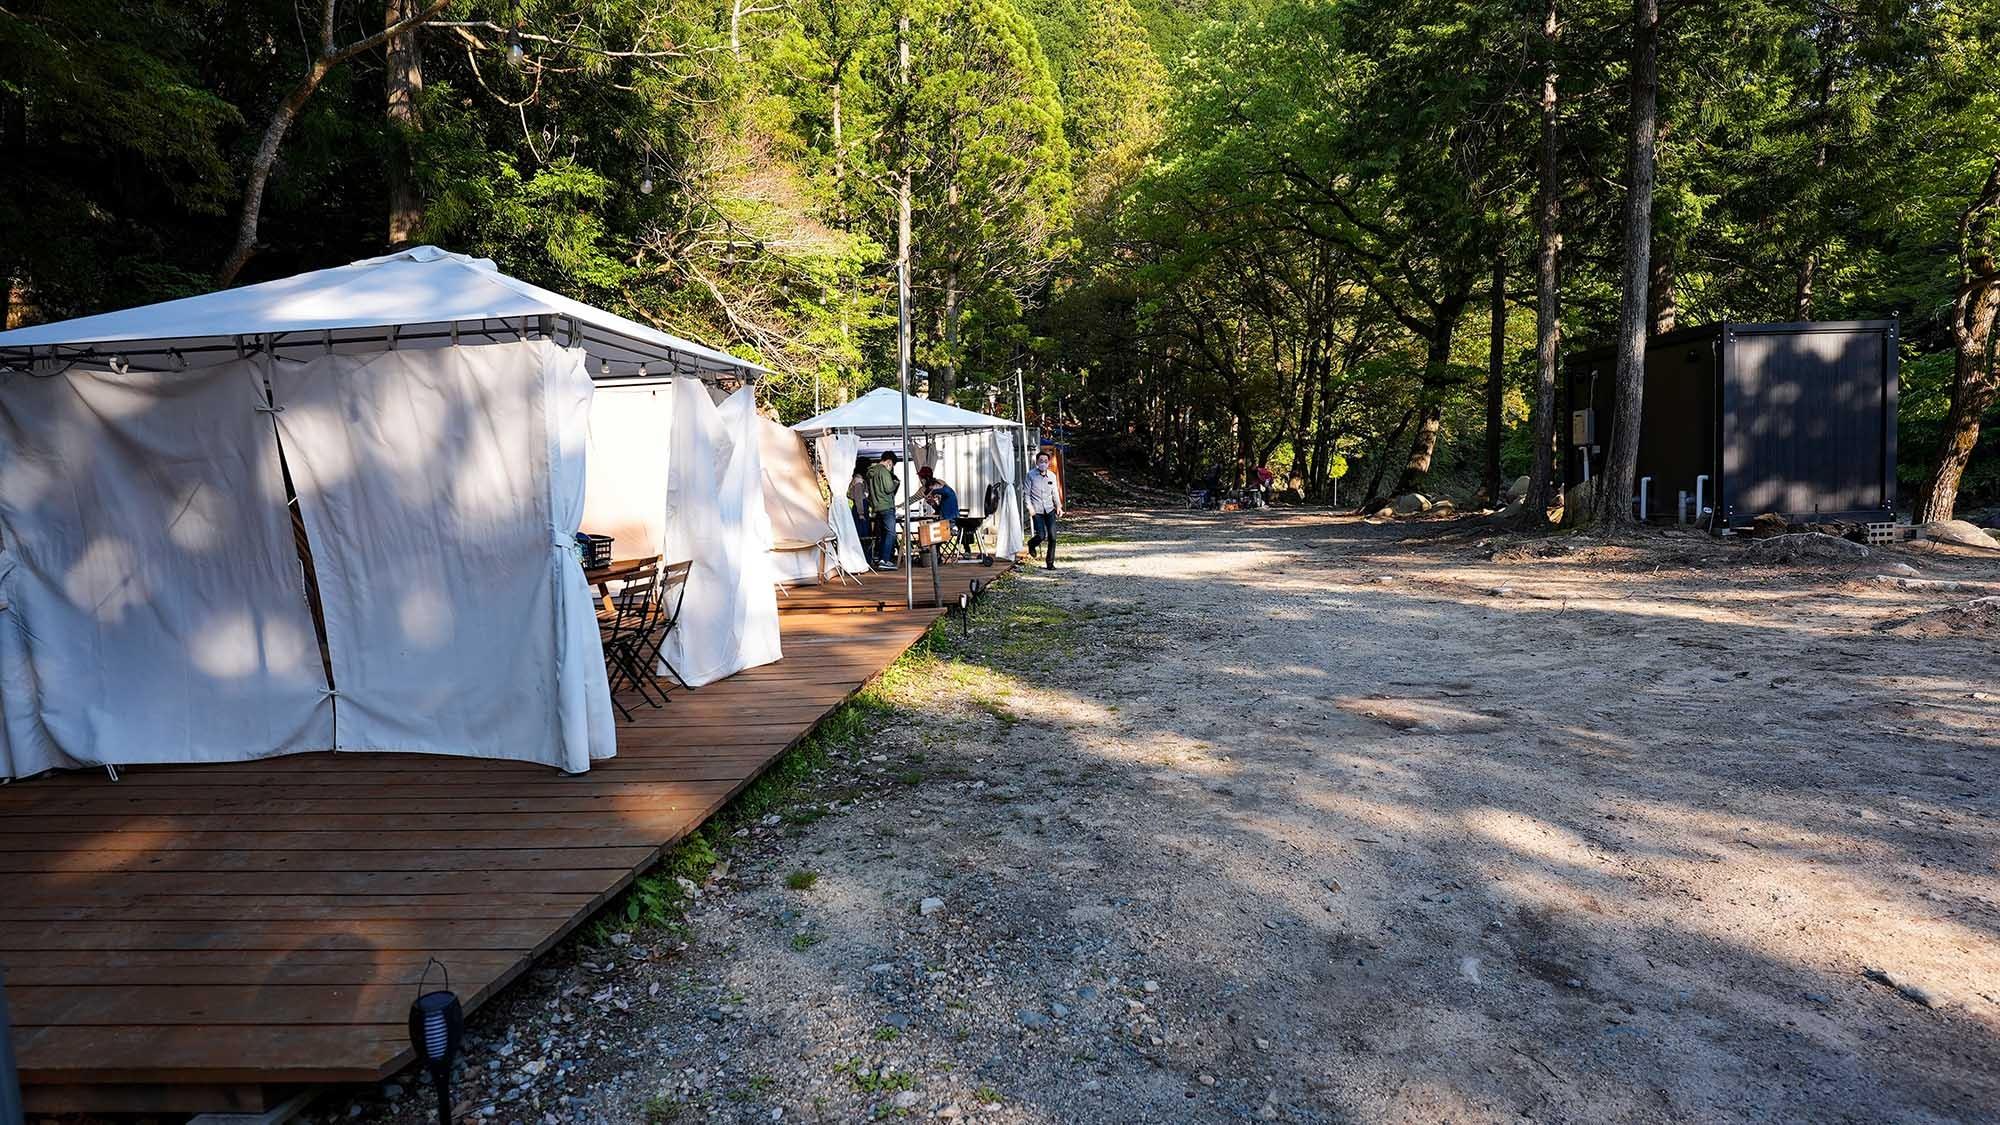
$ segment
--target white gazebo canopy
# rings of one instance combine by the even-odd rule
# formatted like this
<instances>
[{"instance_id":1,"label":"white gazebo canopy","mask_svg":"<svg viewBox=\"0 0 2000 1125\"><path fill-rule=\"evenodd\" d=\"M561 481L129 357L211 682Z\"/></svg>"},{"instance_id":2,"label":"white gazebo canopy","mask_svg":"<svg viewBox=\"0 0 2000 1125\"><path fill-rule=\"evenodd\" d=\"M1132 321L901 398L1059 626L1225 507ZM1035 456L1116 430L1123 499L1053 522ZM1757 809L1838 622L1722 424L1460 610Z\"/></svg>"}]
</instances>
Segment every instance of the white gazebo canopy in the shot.
<instances>
[{"instance_id":1,"label":"white gazebo canopy","mask_svg":"<svg viewBox=\"0 0 2000 1125\"><path fill-rule=\"evenodd\" d=\"M828 432L848 432L863 438L899 437L904 431L902 395L896 388L879 388L843 405L794 425L792 429L809 438ZM1019 422L968 410L912 394L908 399L907 433L917 436L931 436L999 429L1015 429Z\"/></svg>"},{"instance_id":2,"label":"white gazebo canopy","mask_svg":"<svg viewBox=\"0 0 2000 1125\"><path fill-rule=\"evenodd\" d=\"M141 370L168 370L234 360L248 347L293 350L359 351L548 337L589 353L593 378L726 374L752 380L763 367L502 274L492 261L422 246L392 254L267 282L129 309L0 333L0 366L56 368L69 363L115 360Z\"/></svg>"}]
</instances>

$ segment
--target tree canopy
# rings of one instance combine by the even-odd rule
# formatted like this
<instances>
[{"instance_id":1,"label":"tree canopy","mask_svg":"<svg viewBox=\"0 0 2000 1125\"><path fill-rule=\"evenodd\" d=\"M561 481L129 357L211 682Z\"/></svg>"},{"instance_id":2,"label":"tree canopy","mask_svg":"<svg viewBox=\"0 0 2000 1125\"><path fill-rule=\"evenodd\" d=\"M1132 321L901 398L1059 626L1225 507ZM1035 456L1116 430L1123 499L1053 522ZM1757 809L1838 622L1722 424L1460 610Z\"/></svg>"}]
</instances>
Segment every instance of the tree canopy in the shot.
<instances>
[{"instance_id":1,"label":"tree canopy","mask_svg":"<svg viewBox=\"0 0 2000 1125\"><path fill-rule=\"evenodd\" d=\"M790 417L894 379L896 182L911 176L915 357L930 393L976 407L1011 401L1018 371L1032 419L1134 472L1173 482L1270 464L1313 497L1375 495L1416 487L1469 497L1531 468L1538 443L1538 315L1563 353L1613 342L1634 245L1643 245L1646 331L1718 320L1902 318L1901 475L1906 506L1935 512L2000 495L1995 322L2000 303L2000 0L1658 5L1653 203L1643 231L1630 230L1634 6L1597 0L366 0L24 0L0 10L0 289L8 326L85 314L343 262L415 240L494 258L508 271L771 366L770 400Z\"/></svg>"}]
</instances>

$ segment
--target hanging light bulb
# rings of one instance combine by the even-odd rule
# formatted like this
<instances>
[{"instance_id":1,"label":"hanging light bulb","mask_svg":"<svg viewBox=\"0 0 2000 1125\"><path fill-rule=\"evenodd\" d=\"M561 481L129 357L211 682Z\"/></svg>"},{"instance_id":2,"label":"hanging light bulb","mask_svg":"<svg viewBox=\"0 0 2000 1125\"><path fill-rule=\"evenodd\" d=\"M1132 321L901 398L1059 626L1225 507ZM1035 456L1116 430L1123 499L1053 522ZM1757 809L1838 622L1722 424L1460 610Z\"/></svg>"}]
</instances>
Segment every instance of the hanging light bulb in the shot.
<instances>
[{"instance_id":1,"label":"hanging light bulb","mask_svg":"<svg viewBox=\"0 0 2000 1125\"><path fill-rule=\"evenodd\" d=\"M507 52L508 61L510 65L518 67L524 64L526 53L517 33L510 33Z\"/></svg>"},{"instance_id":2,"label":"hanging light bulb","mask_svg":"<svg viewBox=\"0 0 2000 1125\"><path fill-rule=\"evenodd\" d=\"M642 194L651 195L654 189L654 183L649 174L640 180L639 189Z\"/></svg>"}]
</instances>

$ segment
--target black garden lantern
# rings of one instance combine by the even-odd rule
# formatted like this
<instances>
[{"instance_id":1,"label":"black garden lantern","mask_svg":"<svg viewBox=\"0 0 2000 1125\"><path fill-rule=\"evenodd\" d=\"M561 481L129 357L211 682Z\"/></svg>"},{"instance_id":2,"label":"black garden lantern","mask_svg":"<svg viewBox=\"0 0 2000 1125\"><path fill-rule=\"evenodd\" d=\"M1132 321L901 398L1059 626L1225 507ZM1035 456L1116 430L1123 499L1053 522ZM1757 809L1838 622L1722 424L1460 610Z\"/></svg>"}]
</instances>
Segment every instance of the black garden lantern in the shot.
<instances>
[{"instance_id":1,"label":"black garden lantern","mask_svg":"<svg viewBox=\"0 0 2000 1125\"><path fill-rule=\"evenodd\" d=\"M452 1125L452 1105L449 1079L452 1066L462 1046L464 1031L464 1013L459 999L449 988L448 970L433 958L426 966L418 987L423 988L430 965L437 965L445 975L445 989L420 993L410 1007L409 1030L411 1043L438 1092L438 1119L441 1125Z\"/></svg>"}]
</instances>

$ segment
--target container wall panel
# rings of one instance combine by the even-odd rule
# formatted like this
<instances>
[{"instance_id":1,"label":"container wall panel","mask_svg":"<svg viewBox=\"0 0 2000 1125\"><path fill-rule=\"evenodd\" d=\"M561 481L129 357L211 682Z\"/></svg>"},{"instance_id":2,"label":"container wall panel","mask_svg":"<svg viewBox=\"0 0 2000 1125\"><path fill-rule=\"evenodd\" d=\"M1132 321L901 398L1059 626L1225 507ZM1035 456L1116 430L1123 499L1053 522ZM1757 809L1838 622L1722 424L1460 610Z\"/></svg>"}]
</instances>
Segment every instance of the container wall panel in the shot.
<instances>
[{"instance_id":1,"label":"container wall panel","mask_svg":"<svg viewBox=\"0 0 2000 1125\"><path fill-rule=\"evenodd\" d=\"M1738 520L1769 511L1798 518L1875 510L1884 505L1886 400L1886 334L1878 328L1823 331L1734 331L1725 379L1724 454L1727 502Z\"/></svg>"}]
</instances>

